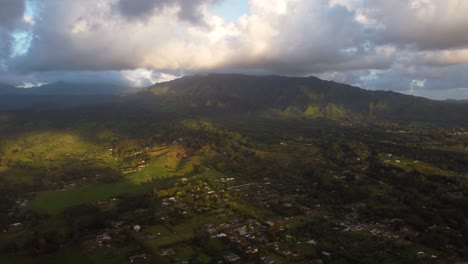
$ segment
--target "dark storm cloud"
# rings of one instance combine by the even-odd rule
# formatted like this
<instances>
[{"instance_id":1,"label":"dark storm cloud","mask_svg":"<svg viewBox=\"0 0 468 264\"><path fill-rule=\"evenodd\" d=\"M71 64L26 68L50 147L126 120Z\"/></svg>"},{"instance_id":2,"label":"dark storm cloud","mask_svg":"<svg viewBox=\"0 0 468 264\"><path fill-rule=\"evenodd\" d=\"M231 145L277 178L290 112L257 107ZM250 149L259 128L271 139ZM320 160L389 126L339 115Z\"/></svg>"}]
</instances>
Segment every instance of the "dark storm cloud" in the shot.
<instances>
[{"instance_id":1,"label":"dark storm cloud","mask_svg":"<svg viewBox=\"0 0 468 264\"><path fill-rule=\"evenodd\" d=\"M12 29L18 22L23 16L25 7L25 3L24 0L0 0L0 27L3 27L7 29Z\"/></svg>"},{"instance_id":2,"label":"dark storm cloud","mask_svg":"<svg viewBox=\"0 0 468 264\"><path fill-rule=\"evenodd\" d=\"M179 17L184 20L194 23L198 23L202 22L203 15L201 13L199 9L201 5L207 3L211 4L220 1L218 0L136 0L119 0L118 7L121 13L128 18L133 19L145 19L150 16L156 11L160 11L166 7L178 6L180 8L179 13Z\"/></svg>"},{"instance_id":3,"label":"dark storm cloud","mask_svg":"<svg viewBox=\"0 0 468 264\"><path fill-rule=\"evenodd\" d=\"M10 44L10 39L9 32L1 28L0 29L0 60L7 58L9 56Z\"/></svg>"}]
</instances>

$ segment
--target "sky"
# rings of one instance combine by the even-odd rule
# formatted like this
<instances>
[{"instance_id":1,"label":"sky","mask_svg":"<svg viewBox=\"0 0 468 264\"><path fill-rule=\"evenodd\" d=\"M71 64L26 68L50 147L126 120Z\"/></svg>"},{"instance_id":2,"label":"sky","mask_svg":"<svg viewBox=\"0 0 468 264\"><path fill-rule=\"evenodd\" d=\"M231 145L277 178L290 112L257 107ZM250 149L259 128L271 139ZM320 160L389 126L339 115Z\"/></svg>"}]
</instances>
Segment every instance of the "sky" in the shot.
<instances>
[{"instance_id":1,"label":"sky","mask_svg":"<svg viewBox=\"0 0 468 264\"><path fill-rule=\"evenodd\" d=\"M464 0L196 0L0 0L0 82L26 87L59 81L105 83L144 86L196 73L239 73L260 75L313 76L375 90L389 90L436 99L468 99L468 15L468 1Z\"/></svg>"}]
</instances>

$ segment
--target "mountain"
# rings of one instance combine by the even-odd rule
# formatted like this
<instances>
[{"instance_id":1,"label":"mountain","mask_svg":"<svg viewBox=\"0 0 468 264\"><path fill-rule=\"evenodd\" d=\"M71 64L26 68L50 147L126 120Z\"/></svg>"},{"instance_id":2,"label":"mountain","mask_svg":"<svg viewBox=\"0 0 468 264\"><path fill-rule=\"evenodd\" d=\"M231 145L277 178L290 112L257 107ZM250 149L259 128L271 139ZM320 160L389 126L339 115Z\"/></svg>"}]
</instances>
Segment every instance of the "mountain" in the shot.
<instances>
[{"instance_id":1,"label":"mountain","mask_svg":"<svg viewBox=\"0 0 468 264\"><path fill-rule=\"evenodd\" d=\"M18 89L16 87L6 84L1 84L0 82L0 95L8 94L12 94L16 93Z\"/></svg>"},{"instance_id":2,"label":"mountain","mask_svg":"<svg viewBox=\"0 0 468 264\"><path fill-rule=\"evenodd\" d=\"M130 92L136 90L127 86L110 84L76 83L58 82L56 83L47 84L39 87L27 88L17 88L12 86L0 84L0 94L21 95L95 95L116 94Z\"/></svg>"},{"instance_id":3,"label":"mountain","mask_svg":"<svg viewBox=\"0 0 468 264\"><path fill-rule=\"evenodd\" d=\"M452 99L449 99L445 100L445 102L457 104L468 104L468 100L460 100Z\"/></svg>"},{"instance_id":4,"label":"mountain","mask_svg":"<svg viewBox=\"0 0 468 264\"><path fill-rule=\"evenodd\" d=\"M94 104L114 101L118 94L135 92L134 88L123 86L107 84L86 84L74 83L56 82L58 83L47 84L39 87L29 88L18 88L10 85L0 84L0 110L10 110L34 107L46 107L50 108L59 107L74 107L86 104Z\"/></svg>"},{"instance_id":5,"label":"mountain","mask_svg":"<svg viewBox=\"0 0 468 264\"><path fill-rule=\"evenodd\" d=\"M183 77L172 81L157 84L147 88L137 90L122 86L95 84L56 83L28 89L21 89L6 85L0 85L0 110L7 110L32 107L76 107L84 104L123 103L127 107L143 107L150 112L170 112L205 115L222 114L246 114L272 118L305 119L321 118L347 120L373 119L387 121L453 123L451 124L468 123L468 104L449 101L436 101L389 91L371 91L348 85L324 80L314 77L255 76L234 74L209 74Z\"/></svg>"},{"instance_id":6,"label":"mountain","mask_svg":"<svg viewBox=\"0 0 468 264\"><path fill-rule=\"evenodd\" d=\"M156 110L163 111L199 113L242 113L257 114L270 117L293 118L313 118L320 117L336 119L365 118L400 121L456 122L461 121L468 122L468 105L437 101L388 91L371 91L352 86L331 81L326 81L313 77L256 76L225 74L209 74L184 77L179 79L154 85L126 98L128 102L140 105L146 105Z\"/></svg>"}]
</instances>

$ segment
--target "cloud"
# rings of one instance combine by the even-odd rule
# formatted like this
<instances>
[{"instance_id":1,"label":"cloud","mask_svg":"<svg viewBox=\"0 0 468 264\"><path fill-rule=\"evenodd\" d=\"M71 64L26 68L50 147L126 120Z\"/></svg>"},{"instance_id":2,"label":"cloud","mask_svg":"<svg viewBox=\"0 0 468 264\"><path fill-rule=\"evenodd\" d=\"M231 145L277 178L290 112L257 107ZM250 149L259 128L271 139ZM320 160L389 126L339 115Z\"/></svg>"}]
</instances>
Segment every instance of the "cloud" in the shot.
<instances>
[{"instance_id":1,"label":"cloud","mask_svg":"<svg viewBox=\"0 0 468 264\"><path fill-rule=\"evenodd\" d=\"M424 50L447 49L465 47L468 45L468 36L464 30L468 25L468 21L465 10L468 10L468 1L462 0L396 0L392 1L382 0L332 0L331 2L345 6L351 11L356 14L356 20L366 23L368 27L375 29L375 40L379 43L402 45L414 45L420 49Z\"/></svg>"},{"instance_id":2,"label":"cloud","mask_svg":"<svg viewBox=\"0 0 468 264\"><path fill-rule=\"evenodd\" d=\"M170 81L183 76L181 75L177 75L172 73L168 73L158 72L154 70L148 69L138 69L134 70L130 70L122 71L122 76L130 82L132 86L139 87L143 87L150 86L156 83Z\"/></svg>"},{"instance_id":3,"label":"cloud","mask_svg":"<svg viewBox=\"0 0 468 264\"><path fill-rule=\"evenodd\" d=\"M8 66L6 65L6 61L10 55L10 52L12 48L12 38L11 34L14 29L21 24L21 19L23 15L25 8L25 2L22 0L0 0L0 72L8 69Z\"/></svg>"},{"instance_id":4,"label":"cloud","mask_svg":"<svg viewBox=\"0 0 468 264\"><path fill-rule=\"evenodd\" d=\"M468 68L468 35L464 32L468 24L466 13L468 2L464 0L396 0L391 2L384 0L249 0L249 11L235 20L225 19L216 13L214 5L224 0L70 0L50 1L28 0L26 6L9 19L0 18L0 69L8 69L10 75L50 79L65 75L83 76L81 72L99 72L103 74L120 75L122 80L137 85L147 85L159 80L172 78L188 72L234 72L260 74L307 75L316 75L353 84L372 89L389 89L405 91L411 88L411 84L419 90L453 89L467 87L468 79L455 76ZM39 5L37 17L27 12L28 3ZM0 0L19 7L23 1ZM416 83L424 80L424 86L417 88ZM9 56L16 49L16 56Z\"/></svg>"},{"instance_id":5,"label":"cloud","mask_svg":"<svg viewBox=\"0 0 468 264\"><path fill-rule=\"evenodd\" d=\"M24 11L25 7L25 2L22 0L1 0L0 3L1 8L0 9L0 27L2 27L7 29L11 29L20 21L23 16Z\"/></svg>"},{"instance_id":6,"label":"cloud","mask_svg":"<svg viewBox=\"0 0 468 264\"><path fill-rule=\"evenodd\" d=\"M0 29L0 61L4 60L5 59L9 56L10 44L10 37L9 32L1 28Z\"/></svg>"},{"instance_id":7,"label":"cloud","mask_svg":"<svg viewBox=\"0 0 468 264\"><path fill-rule=\"evenodd\" d=\"M381 68L384 64L388 65L388 54L382 53L382 47L374 47L368 50L358 48L363 39L360 25L353 20L353 14L342 7L337 6L330 8L325 0L313 2L302 0L291 1L281 0L275 2L260 0L250 1L251 15L245 15L234 23L229 23L201 6L216 2L215 0L195 1L138 1L131 5L124 0L115 1L99 0L85 0L79 1L64 0L42 2L42 10L48 14L43 14L41 19L34 24L34 33L37 37L33 39L28 55L11 62L12 67L25 71L84 70L121 70L141 68L154 68L162 70L217 70L223 68L264 68L279 72L285 71L293 73L300 69L304 72L319 71L336 67L342 69L359 68L359 62L353 64L353 60L363 60L363 66ZM207 27L184 23L180 15L186 11L194 16L201 14ZM145 22L129 22L127 17L140 15L147 16ZM342 50L355 47L360 51L354 54L347 54ZM133 6L116 12L115 5ZM159 10L153 13L152 8Z\"/></svg>"},{"instance_id":8,"label":"cloud","mask_svg":"<svg viewBox=\"0 0 468 264\"><path fill-rule=\"evenodd\" d=\"M182 24L179 19L177 7L167 8L156 15L149 17L146 23L130 22L114 9L115 2L104 0L63 0L42 2L42 9L48 14L42 14L42 19L34 24L34 32L36 36L27 55L12 61L11 65L20 71L88 70L120 70L140 68L161 68L165 69L196 68L207 67L213 60L216 43L209 45L210 39L213 35L207 34L206 29L195 25Z\"/></svg>"},{"instance_id":9,"label":"cloud","mask_svg":"<svg viewBox=\"0 0 468 264\"><path fill-rule=\"evenodd\" d=\"M119 10L122 14L128 18L140 20L145 19L145 20L152 15L160 12L165 8L171 8L175 7L178 9L177 13L181 19L194 23L199 23L203 22L203 12L199 9L205 4L212 4L218 2L218 0L137 0L139 1L131 0L119 0L117 5Z\"/></svg>"},{"instance_id":10,"label":"cloud","mask_svg":"<svg viewBox=\"0 0 468 264\"><path fill-rule=\"evenodd\" d=\"M468 63L468 48L464 49L441 50L435 51L426 51L420 52L414 55L415 57L415 62L425 65L436 66L446 66L451 65L464 64Z\"/></svg>"}]
</instances>

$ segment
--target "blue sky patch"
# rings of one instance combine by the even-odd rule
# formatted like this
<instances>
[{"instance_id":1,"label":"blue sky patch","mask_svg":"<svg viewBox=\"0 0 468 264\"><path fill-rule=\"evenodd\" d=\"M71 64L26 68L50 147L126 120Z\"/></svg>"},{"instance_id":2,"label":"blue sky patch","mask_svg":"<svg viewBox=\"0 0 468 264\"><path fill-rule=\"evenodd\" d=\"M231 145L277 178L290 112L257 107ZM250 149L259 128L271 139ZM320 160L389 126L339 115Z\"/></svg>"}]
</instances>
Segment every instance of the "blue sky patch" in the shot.
<instances>
[{"instance_id":1,"label":"blue sky patch","mask_svg":"<svg viewBox=\"0 0 468 264\"><path fill-rule=\"evenodd\" d=\"M228 22L233 22L243 15L247 13L249 9L249 5L248 0L225 0L216 5L214 11Z\"/></svg>"}]
</instances>

